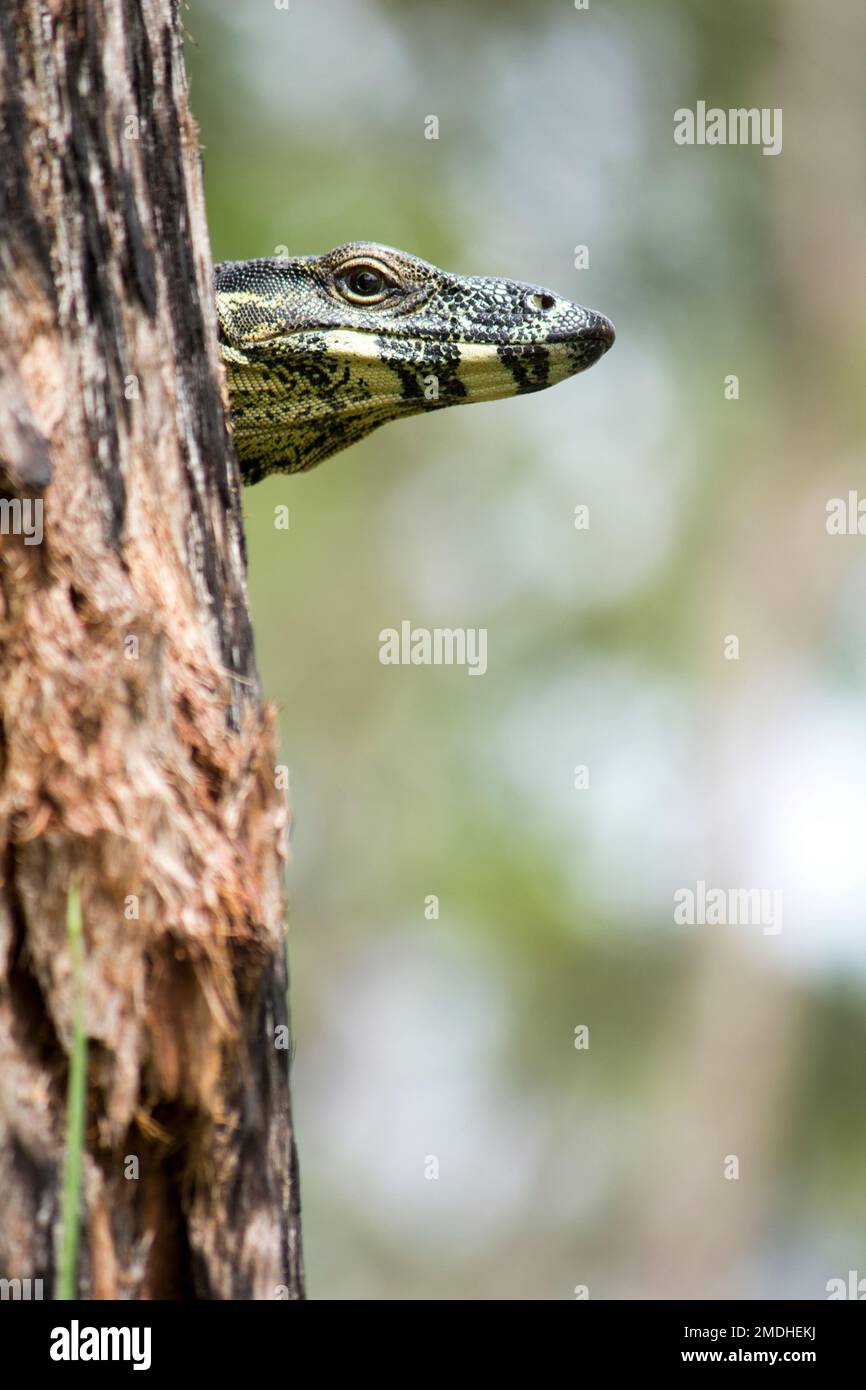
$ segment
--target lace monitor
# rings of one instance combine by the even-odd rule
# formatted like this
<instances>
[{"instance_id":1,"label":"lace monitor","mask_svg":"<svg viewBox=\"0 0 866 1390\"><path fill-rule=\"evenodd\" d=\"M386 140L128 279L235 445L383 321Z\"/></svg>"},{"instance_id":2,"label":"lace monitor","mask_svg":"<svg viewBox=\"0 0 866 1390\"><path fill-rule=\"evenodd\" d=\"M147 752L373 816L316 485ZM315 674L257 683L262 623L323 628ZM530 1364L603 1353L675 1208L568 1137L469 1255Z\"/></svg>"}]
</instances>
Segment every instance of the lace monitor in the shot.
<instances>
[{"instance_id":1,"label":"lace monitor","mask_svg":"<svg viewBox=\"0 0 866 1390\"><path fill-rule=\"evenodd\" d=\"M504 279L468 277L447 273L406 253L372 243L350 243L317 257L277 258L221 263L214 270L221 355L227 372L233 432L244 481L253 484L271 473L305 471L391 420L430 409L512 396L543 389L593 365L614 342L614 328L606 317L538 287Z\"/></svg>"}]
</instances>

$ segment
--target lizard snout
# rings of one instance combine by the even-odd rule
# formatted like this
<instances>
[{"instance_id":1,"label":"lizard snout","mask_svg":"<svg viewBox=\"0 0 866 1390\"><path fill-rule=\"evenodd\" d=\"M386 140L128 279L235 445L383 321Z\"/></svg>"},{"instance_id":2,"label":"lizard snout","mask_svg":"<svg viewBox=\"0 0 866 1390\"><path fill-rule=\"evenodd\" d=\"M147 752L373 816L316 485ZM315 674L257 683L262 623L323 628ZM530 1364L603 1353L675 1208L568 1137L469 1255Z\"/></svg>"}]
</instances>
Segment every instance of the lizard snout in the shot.
<instances>
[{"instance_id":1,"label":"lizard snout","mask_svg":"<svg viewBox=\"0 0 866 1390\"><path fill-rule=\"evenodd\" d=\"M581 331L581 338L597 343L601 348L602 352L606 352L613 344L615 340L615 328L611 321L601 313L593 312L589 322Z\"/></svg>"}]
</instances>

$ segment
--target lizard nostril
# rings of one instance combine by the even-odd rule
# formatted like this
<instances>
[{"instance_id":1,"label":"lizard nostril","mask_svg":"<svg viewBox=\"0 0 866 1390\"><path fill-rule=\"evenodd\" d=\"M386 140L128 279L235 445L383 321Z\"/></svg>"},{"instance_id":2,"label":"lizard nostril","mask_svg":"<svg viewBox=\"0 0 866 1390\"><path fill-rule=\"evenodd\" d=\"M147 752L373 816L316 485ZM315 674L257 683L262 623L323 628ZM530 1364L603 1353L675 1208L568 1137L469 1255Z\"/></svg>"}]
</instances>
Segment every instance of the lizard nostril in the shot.
<instances>
[{"instance_id":1,"label":"lizard nostril","mask_svg":"<svg viewBox=\"0 0 866 1390\"><path fill-rule=\"evenodd\" d=\"M526 296L526 303L528 308L543 311L547 311L553 308L556 302L555 297L549 293L543 292L533 292Z\"/></svg>"}]
</instances>

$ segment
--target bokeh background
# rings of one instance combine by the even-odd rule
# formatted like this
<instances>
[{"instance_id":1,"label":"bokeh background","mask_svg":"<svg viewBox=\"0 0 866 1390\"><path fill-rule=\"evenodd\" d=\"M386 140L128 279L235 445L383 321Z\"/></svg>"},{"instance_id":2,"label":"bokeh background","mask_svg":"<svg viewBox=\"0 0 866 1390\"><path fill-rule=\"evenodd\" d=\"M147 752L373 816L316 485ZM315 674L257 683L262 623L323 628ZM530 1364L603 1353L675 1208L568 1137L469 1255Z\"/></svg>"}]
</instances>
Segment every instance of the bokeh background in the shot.
<instances>
[{"instance_id":1,"label":"bokeh background","mask_svg":"<svg viewBox=\"0 0 866 1390\"><path fill-rule=\"evenodd\" d=\"M866 536L828 536L826 502L864 491L866 12L859 0L685 0L506 3L502 0L290 0L191 0L186 17L193 107L200 122L214 259L320 252L359 237L396 245L452 270L539 282L610 315L618 329L616 348L590 372L546 393L392 424L305 477L271 479L246 494L252 602L265 691L278 705L296 823L290 885L295 1097L310 1295L315 1298L573 1299L579 1285L593 1298L825 1298L828 1279L866 1276L866 565ZM489 671L381 666L378 633L401 623L488 628ZM783 108L783 152L674 144L673 111L696 104ZM782 888L784 930L675 925L672 894L701 878L713 886ZM590 506L590 530L574 529L576 505ZM290 530L274 527L277 506L290 507ZM575 790L575 765L589 767L589 788ZM423 138L429 114L440 118L439 140ZM740 399L724 398L728 374L739 376ZM427 895L439 896L439 919L424 916ZM739 637L739 661L723 654L730 634Z\"/></svg>"}]
</instances>

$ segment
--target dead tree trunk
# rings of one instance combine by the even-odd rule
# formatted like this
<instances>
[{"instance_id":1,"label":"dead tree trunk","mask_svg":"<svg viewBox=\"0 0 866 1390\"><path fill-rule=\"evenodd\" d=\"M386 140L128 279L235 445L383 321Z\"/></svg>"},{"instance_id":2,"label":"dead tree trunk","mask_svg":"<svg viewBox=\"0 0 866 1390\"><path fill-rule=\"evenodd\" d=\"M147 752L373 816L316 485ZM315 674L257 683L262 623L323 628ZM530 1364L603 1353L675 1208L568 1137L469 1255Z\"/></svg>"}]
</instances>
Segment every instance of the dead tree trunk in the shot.
<instances>
[{"instance_id":1,"label":"dead tree trunk","mask_svg":"<svg viewBox=\"0 0 866 1390\"><path fill-rule=\"evenodd\" d=\"M84 1014L87 1043L87 1103L78 1292L92 1298L265 1298L302 1296L298 1198L289 1104L282 872L287 811L276 785L273 714L260 701L248 611L238 471L224 422L196 130L188 109L177 0L4 0L0 10L0 835L0 1277L44 1279L48 1295L56 1276L75 978L66 932L70 884L80 882L85 947Z\"/></svg>"}]
</instances>

